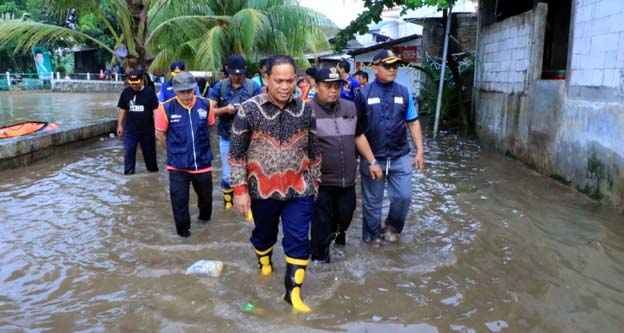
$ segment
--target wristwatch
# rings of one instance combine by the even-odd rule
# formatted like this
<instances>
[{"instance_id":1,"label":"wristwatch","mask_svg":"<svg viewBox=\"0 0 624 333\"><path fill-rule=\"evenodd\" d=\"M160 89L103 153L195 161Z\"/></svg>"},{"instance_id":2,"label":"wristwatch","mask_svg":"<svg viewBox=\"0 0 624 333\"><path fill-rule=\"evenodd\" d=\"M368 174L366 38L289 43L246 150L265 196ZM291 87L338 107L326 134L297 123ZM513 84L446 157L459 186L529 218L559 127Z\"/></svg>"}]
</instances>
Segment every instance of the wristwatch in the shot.
<instances>
[{"instance_id":1,"label":"wristwatch","mask_svg":"<svg viewBox=\"0 0 624 333\"><path fill-rule=\"evenodd\" d=\"M373 161L367 162L369 163L369 167L370 166L378 165L378 163L376 159L371 160Z\"/></svg>"}]
</instances>

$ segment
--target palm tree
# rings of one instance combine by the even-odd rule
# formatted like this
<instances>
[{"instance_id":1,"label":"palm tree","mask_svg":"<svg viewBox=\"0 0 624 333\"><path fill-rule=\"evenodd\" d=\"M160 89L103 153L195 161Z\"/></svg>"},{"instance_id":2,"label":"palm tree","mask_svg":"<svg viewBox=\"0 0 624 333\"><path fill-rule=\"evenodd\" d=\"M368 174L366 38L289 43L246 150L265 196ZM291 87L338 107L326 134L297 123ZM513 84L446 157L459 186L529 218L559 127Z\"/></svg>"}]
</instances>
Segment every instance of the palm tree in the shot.
<instances>
[{"instance_id":1,"label":"palm tree","mask_svg":"<svg viewBox=\"0 0 624 333\"><path fill-rule=\"evenodd\" d=\"M125 46L128 55L122 60L125 68L144 67L149 57L153 57L152 69L164 70L172 60L186 60L188 68L214 70L221 68L226 55L235 52L254 58L265 54L284 53L299 57L305 52L313 52L330 48L324 34L336 31L335 25L325 16L313 10L299 6L295 0L81 0L46 0L46 5L50 14L62 19L69 9L74 8L79 13L94 13L116 42L113 48L93 36L65 27L40 22L16 20L0 21L0 46L12 40L17 41L16 51L26 51L43 42L64 42L75 46L89 40L110 53L113 58L119 57L116 51Z\"/></svg>"}]
</instances>

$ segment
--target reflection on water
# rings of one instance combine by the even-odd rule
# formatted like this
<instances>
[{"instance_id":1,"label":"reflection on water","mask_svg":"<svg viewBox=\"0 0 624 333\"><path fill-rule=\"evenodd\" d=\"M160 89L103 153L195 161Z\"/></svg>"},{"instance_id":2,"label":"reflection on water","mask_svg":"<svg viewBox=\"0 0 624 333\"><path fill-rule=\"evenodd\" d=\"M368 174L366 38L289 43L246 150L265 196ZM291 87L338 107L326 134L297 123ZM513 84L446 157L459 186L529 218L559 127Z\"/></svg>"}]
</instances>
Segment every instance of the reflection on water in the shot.
<instances>
[{"instance_id":1,"label":"reflection on water","mask_svg":"<svg viewBox=\"0 0 624 333\"><path fill-rule=\"evenodd\" d=\"M140 162L135 176L123 177L121 141L107 138L80 149L72 150L25 168L2 172L0 183L0 316L0 331L217 332L314 332L337 331L364 332L617 332L624 323L624 228L621 215L602 207L579 194L500 155L481 152L476 143L449 136L427 144L428 169L424 175L414 174L414 202L401 243L373 251L358 241L361 233L359 208L344 249L334 252L332 265L311 265L302 292L314 313L294 316L282 300L284 264L280 245L275 250L275 273L269 278L260 278L249 240L252 225L221 207L218 160L214 175L215 197L213 220L205 225L193 225L190 239L176 237L169 204L167 172L148 174ZM218 259L226 263L220 278L198 278L184 274L186 268L199 259ZM259 309L253 313L240 310L248 301ZM162 167L165 155L160 151L159 159Z\"/></svg>"},{"instance_id":2,"label":"reflection on water","mask_svg":"<svg viewBox=\"0 0 624 333\"><path fill-rule=\"evenodd\" d=\"M112 118L116 118L118 94L105 94L101 93L89 94L63 93L30 93L0 93L0 126L5 126L26 121L41 121L54 122L63 125L70 125L81 124L98 120Z\"/></svg>"}]
</instances>

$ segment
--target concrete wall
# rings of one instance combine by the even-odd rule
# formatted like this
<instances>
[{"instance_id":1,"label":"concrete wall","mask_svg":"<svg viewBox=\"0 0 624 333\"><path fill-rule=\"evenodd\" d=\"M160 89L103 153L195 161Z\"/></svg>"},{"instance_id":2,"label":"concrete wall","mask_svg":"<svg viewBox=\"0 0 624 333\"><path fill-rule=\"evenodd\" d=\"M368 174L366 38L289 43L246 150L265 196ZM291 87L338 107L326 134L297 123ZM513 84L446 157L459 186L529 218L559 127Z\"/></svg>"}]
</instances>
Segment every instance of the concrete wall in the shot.
<instances>
[{"instance_id":1,"label":"concrete wall","mask_svg":"<svg viewBox=\"0 0 624 333\"><path fill-rule=\"evenodd\" d=\"M602 202L624 212L624 0L572 0L569 55L566 80L539 80L541 72L539 37L545 24L546 5L541 3L532 11L480 28L475 98L477 110L477 132L484 147L492 147L521 160L543 173L558 179ZM491 15L484 10L495 0L486 0L484 6L480 6L480 16ZM492 22L486 16L481 22ZM528 34L530 44L524 39Z\"/></svg>"},{"instance_id":2,"label":"concrete wall","mask_svg":"<svg viewBox=\"0 0 624 333\"><path fill-rule=\"evenodd\" d=\"M77 92L100 93L119 93L125 88L125 81L112 81L90 80L91 81L83 80L53 80L51 89L55 92Z\"/></svg>"},{"instance_id":3,"label":"concrete wall","mask_svg":"<svg viewBox=\"0 0 624 333\"><path fill-rule=\"evenodd\" d=\"M526 93L529 83L536 75L541 74L541 61L538 67L532 63L542 56L543 49L531 47L533 42L543 45L544 31L541 25L545 22L546 10L544 4L536 9L517 16L512 17L483 28L479 36L479 61L481 65L477 74L479 78L478 88L487 91L494 91L506 93ZM534 68L538 69L539 73L534 73Z\"/></svg>"},{"instance_id":4,"label":"concrete wall","mask_svg":"<svg viewBox=\"0 0 624 333\"><path fill-rule=\"evenodd\" d=\"M624 211L624 0L575 0L572 33L572 42L567 94L561 112L554 152L556 163L553 170L553 174L594 198Z\"/></svg>"},{"instance_id":5,"label":"concrete wall","mask_svg":"<svg viewBox=\"0 0 624 333\"><path fill-rule=\"evenodd\" d=\"M72 126L53 130L40 132L29 135L4 139L0 143L0 170L25 166L51 155L57 149L62 146L79 142L103 135L107 135L115 132L117 120L111 119L88 124Z\"/></svg>"}]
</instances>

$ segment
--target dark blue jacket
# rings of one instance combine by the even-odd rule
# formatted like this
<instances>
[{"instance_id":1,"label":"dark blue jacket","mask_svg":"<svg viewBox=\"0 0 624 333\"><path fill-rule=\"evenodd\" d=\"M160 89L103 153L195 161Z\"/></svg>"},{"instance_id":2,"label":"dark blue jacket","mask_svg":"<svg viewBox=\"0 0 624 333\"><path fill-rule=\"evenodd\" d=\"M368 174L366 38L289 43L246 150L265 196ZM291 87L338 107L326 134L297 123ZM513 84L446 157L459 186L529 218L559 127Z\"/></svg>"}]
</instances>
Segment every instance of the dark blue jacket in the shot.
<instances>
[{"instance_id":1,"label":"dark blue jacket","mask_svg":"<svg viewBox=\"0 0 624 333\"><path fill-rule=\"evenodd\" d=\"M355 99L356 107L358 111L358 118L362 121L366 136L376 159L381 160L394 159L400 157L409 153L410 147L407 138L407 126L406 122L418 119L406 119L410 101L412 100L409 92L407 88L395 82L389 83L383 83L375 81L360 90Z\"/></svg>"},{"instance_id":2,"label":"dark blue jacket","mask_svg":"<svg viewBox=\"0 0 624 333\"><path fill-rule=\"evenodd\" d=\"M189 110L181 106L177 99L171 99L163 104L163 109L168 120L167 141L167 165L177 169L194 170L198 170L210 167L212 159L212 153L210 149L209 127L208 120L210 109L210 102L206 99L200 97L196 97L196 101L193 107Z\"/></svg>"}]
</instances>

